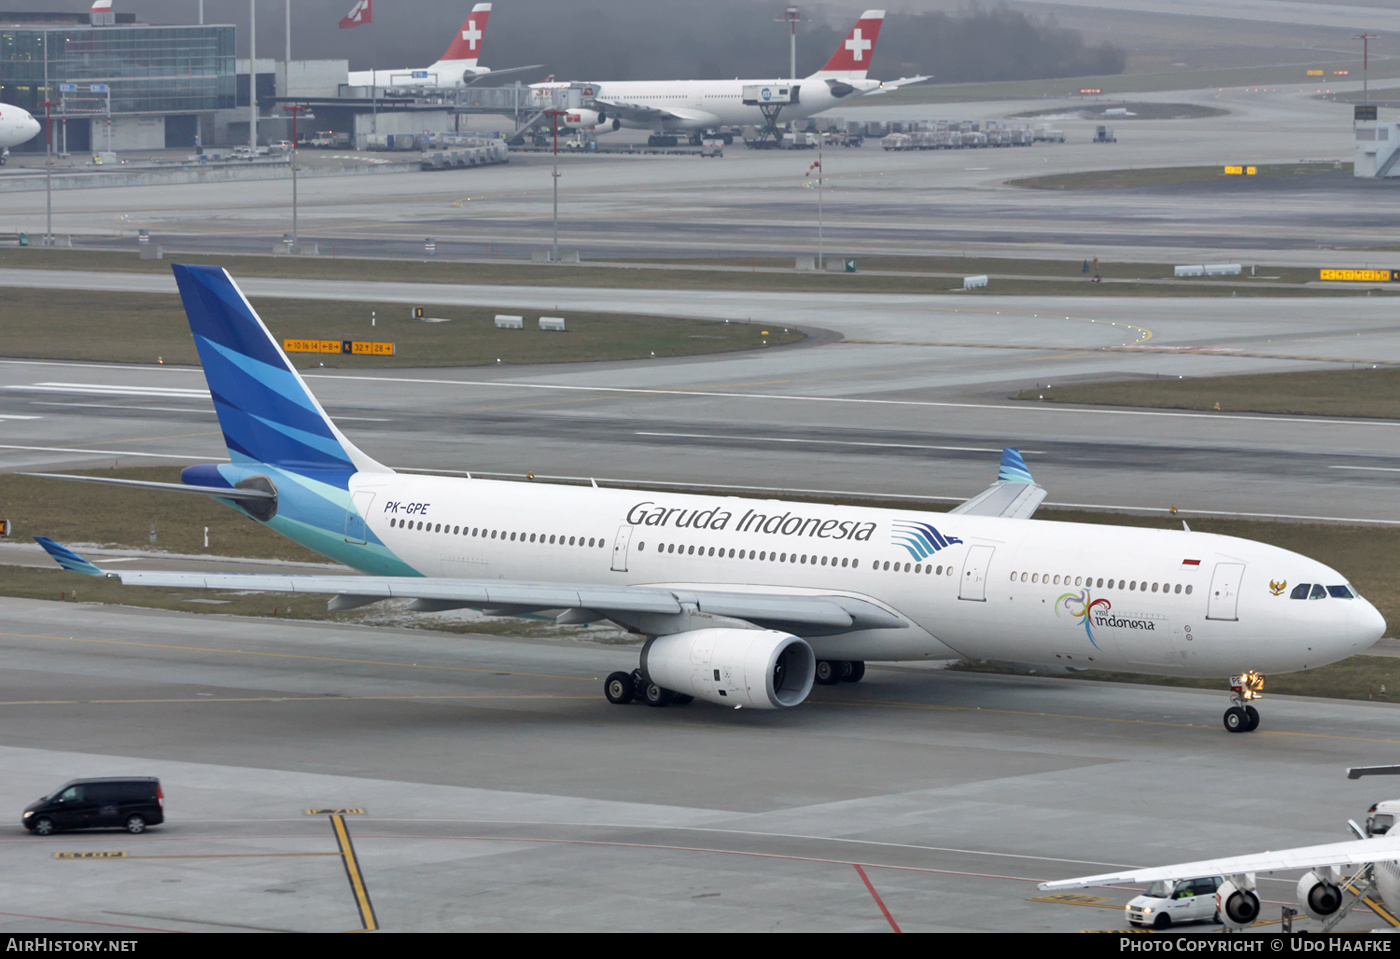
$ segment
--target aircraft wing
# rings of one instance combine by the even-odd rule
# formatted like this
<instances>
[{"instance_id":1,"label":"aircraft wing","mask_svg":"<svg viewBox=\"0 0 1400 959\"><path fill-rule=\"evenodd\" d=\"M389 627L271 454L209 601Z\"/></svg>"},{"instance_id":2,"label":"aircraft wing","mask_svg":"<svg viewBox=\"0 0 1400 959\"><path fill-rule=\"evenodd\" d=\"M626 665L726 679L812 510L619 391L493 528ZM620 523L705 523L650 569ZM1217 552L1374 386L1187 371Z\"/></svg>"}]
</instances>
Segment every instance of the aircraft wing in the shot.
<instances>
[{"instance_id":1,"label":"aircraft wing","mask_svg":"<svg viewBox=\"0 0 1400 959\"><path fill-rule=\"evenodd\" d=\"M1003 450L1002 458L997 481L986 490L954 508L949 512L971 515L1029 519L1047 495L1047 491L1035 483L1019 451L1009 448Z\"/></svg>"},{"instance_id":2,"label":"aircraft wing","mask_svg":"<svg viewBox=\"0 0 1400 959\"><path fill-rule=\"evenodd\" d=\"M1079 878L1039 883L1039 889L1049 891L1105 885L1150 883L1162 880L1179 880L1213 876L1224 876L1359 865L1400 859L1400 836L1384 836L1370 839L1356 840L1150 868L1136 869Z\"/></svg>"},{"instance_id":3,"label":"aircraft wing","mask_svg":"<svg viewBox=\"0 0 1400 959\"><path fill-rule=\"evenodd\" d=\"M650 123L666 120L682 121L714 125L720 121L717 116L701 111L678 109L670 110L619 100L613 100L603 97L595 97L593 101L609 116L626 121L640 123Z\"/></svg>"},{"instance_id":4,"label":"aircraft wing","mask_svg":"<svg viewBox=\"0 0 1400 959\"><path fill-rule=\"evenodd\" d=\"M412 599L420 612L469 607L508 616L541 610L586 610L616 621L634 621L637 616L680 615L692 608L700 613L744 620L758 626L815 634L832 634L861 629L908 627L906 620L869 601L849 596L727 591L721 588L682 586L625 586L400 576L224 574L103 569L45 536L35 539L66 570L117 579L125 585L276 592L332 595L330 609L348 609L391 598Z\"/></svg>"}]
</instances>

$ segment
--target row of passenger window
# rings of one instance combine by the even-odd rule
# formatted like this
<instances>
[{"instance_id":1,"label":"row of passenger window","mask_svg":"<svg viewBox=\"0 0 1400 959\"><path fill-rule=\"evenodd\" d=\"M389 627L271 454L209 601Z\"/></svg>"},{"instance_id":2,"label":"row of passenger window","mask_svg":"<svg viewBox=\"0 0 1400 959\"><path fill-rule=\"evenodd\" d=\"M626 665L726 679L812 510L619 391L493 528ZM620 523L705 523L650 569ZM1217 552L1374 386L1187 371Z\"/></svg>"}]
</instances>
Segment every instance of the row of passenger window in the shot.
<instances>
[{"instance_id":1,"label":"row of passenger window","mask_svg":"<svg viewBox=\"0 0 1400 959\"><path fill-rule=\"evenodd\" d=\"M566 536L555 534L530 534L492 530L476 527L454 526L390 518L391 527L435 533L442 533L475 537L544 544L589 547L605 547L605 539L598 537Z\"/></svg>"},{"instance_id":2,"label":"row of passenger window","mask_svg":"<svg viewBox=\"0 0 1400 959\"><path fill-rule=\"evenodd\" d=\"M1010 582L1033 583L1043 583L1049 585L1078 586L1136 591L1187 594L1192 594L1192 585L1175 584L1119 579L1115 582L1114 578L1076 577L1036 573L1012 572L1010 576Z\"/></svg>"},{"instance_id":3,"label":"row of passenger window","mask_svg":"<svg viewBox=\"0 0 1400 959\"><path fill-rule=\"evenodd\" d=\"M861 561L852 558L760 550L731 549L669 543L658 545L654 550L659 554L680 554L767 562L788 563L858 569ZM877 571L910 572L927 575L945 575L945 567L941 565L904 563L876 560L871 567ZM638 542L637 552L644 552L646 548L645 542ZM947 566L946 575L953 575L953 566Z\"/></svg>"},{"instance_id":4,"label":"row of passenger window","mask_svg":"<svg viewBox=\"0 0 1400 959\"><path fill-rule=\"evenodd\" d=\"M1304 583L1294 587L1290 594L1290 599L1306 599L1317 600L1327 598L1329 595L1334 598L1349 599L1355 598L1355 593L1351 588L1345 585L1338 585L1325 587L1321 584L1308 584Z\"/></svg>"},{"instance_id":5,"label":"row of passenger window","mask_svg":"<svg viewBox=\"0 0 1400 959\"><path fill-rule=\"evenodd\" d=\"M783 552L720 548L670 543L656 546L655 551L659 554L679 554L771 562L853 568L859 568L859 559ZM636 549L642 553L646 548L645 542L639 542Z\"/></svg>"}]
</instances>

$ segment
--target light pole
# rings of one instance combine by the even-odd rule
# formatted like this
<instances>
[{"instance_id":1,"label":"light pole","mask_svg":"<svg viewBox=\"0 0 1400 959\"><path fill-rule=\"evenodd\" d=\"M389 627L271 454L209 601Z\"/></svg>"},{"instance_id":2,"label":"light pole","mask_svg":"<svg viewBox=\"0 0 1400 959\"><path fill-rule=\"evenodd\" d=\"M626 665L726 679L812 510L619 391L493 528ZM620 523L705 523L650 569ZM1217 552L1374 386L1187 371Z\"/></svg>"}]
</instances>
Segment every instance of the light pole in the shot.
<instances>
[{"instance_id":1,"label":"light pole","mask_svg":"<svg viewBox=\"0 0 1400 959\"><path fill-rule=\"evenodd\" d=\"M559 176L557 160L558 152L558 123L560 115L564 115L567 111L556 108L544 111L547 115L551 116L553 131L553 169L552 173L553 185L553 235L552 262L558 263L560 258L558 234L558 182Z\"/></svg>"},{"instance_id":2,"label":"light pole","mask_svg":"<svg viewBox=\"0 0 1400 959\"><path fill-rule=\"evenodd\" d=\"M1368 61L1368 43L1370 38L1377 38L1377 35L1367 33L1363 33L1353 36L1354 39L1363 39L1363 103L1369 103L1368 88L1368 77L1367 73Z\"/></svg>"},{"instance_id":3,"label":"light pole","mask_svg":"<svg viewBox=\"0 0 1400 959\"><path fill-rule=\"evenodd\" d=\"M256 0L249 0L250 10L249 104L250 146L249 156L250 162L257 156L257 109L256 38Z\"/></svg>"},{"instance_id":4,"label":"light pole","mask_svg":"<svg viewBox=\"0 0 1400 959\"><path fill-rule=\"evenodd\" d=\"M288 252L299 253L297 176L299 169L299 159L297 149L297 121L300 114L306 112L309 108L304 105L287 105L282 109L292 114L292 124L291 155L290 159L292 178L292 249Z\"/></svg>"},{"instance_id":5,"label":"light pole","mask_svg":"<svg viewBox=\"0 0 1400 959\"><path fill-rule=\"evenodd\" d=\"M51 177L53 160L52 155L52 135L51 108L59 104L50 101L44 101L40 104L45 108L46 145L45 183L46 191L46 229L43 246L54 246L54 239L52 231Z\"/></svg>"},{"instance_id":6,"label":"light pole","mask_svg":"<svg viewBox=\"0 0 1400 959\"><path fill-rule=\"evenodd\" d=\"M796 40L795 33L797 23L808 19L796 5L789 5L783 14L775 18L775 22L787 22L790 26L791 31L790 52L790 77L796 80Z\"/></svg>"}]
</instances>

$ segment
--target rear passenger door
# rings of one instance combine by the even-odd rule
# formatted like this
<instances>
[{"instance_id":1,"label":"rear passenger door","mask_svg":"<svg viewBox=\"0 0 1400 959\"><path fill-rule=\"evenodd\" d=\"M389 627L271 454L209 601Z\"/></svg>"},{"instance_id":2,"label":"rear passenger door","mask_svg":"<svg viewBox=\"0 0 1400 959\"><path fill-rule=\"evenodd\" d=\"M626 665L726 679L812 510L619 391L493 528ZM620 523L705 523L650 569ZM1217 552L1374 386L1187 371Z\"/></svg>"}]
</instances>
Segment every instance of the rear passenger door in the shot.
<instances>
[{"instance_id":1,"label":"rear passenger door","mask_svg":"<svg viewBox=\"0 0 1400 959\"><path fill-rule=\"evenodd\" d=\"M120 783L90 783L85 786L86 799L89 809L86 825L97 827L107 827L119 825L121 821L120 806L122 798Z\"/></svg>"}]
</instances>

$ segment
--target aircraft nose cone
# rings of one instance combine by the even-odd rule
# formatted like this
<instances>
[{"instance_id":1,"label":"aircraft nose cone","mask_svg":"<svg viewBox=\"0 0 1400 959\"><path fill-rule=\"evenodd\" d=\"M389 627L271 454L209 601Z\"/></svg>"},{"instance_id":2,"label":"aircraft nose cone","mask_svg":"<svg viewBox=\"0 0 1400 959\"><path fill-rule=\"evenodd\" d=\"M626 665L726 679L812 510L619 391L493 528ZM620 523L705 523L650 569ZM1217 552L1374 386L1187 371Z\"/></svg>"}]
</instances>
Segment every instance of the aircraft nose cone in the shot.
<instances>
[{"instance_id":1,"label":"aircraft nose cone","mask_svg":"<svg viewBox=\"0 0 1400 959\"><path fill-rule=\"evenodd\" d=\"M1386 624L1383 616L1369 601L1357 599L1349 613L1349 634L1354 646L1354 652L1359 652L1372 646L1385 634Z\"/></svg>"}]
</instances>

